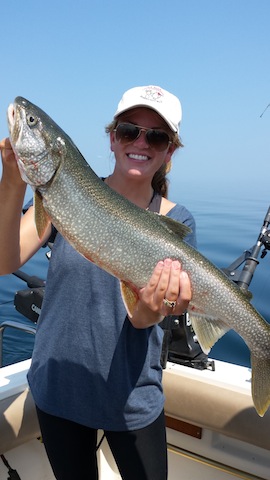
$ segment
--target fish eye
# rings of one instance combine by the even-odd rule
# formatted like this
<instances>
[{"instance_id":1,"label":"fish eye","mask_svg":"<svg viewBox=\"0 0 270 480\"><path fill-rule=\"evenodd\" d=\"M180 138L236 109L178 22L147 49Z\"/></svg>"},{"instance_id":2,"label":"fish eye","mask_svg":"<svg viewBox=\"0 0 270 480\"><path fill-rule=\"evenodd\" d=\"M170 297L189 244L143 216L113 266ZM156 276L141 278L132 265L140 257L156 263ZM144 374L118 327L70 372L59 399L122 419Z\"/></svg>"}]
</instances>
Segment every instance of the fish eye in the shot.
<instances>
[{"instance_id":1,"label":"fish eye","mask_svg":"<svg viewBox=\"0 0 270 480\"><path fill-rule=\"evenodd\" d=\"M31 114L27 114L26 118L28 126L31 127L32 127L36 125L38 121L37 117L35 117L35 116Z\"/></svg>"}]
</instances>

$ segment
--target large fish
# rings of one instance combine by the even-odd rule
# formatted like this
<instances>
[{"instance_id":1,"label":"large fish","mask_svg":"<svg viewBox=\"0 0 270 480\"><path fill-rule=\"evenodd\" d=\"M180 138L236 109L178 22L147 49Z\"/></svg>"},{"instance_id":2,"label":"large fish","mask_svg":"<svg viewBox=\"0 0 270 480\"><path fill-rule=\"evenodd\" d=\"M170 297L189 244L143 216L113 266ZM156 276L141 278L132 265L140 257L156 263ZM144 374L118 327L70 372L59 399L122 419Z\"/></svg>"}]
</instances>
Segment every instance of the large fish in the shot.
<instances>
[{"instance_id":1,"label":"large fish","mask_svg":"<svg viewBox=\"0 0 270 480\"><path fill-rule=\"evenodd\" d=\"M111 189L95 174L72 141L64 132L45 112L22 97L17 97L14 102L8 109L8 119L11 143L16 155L22 178L35 190L35 212L36 224L39 235L43 233L48 221L52 222L60 233L85 257L121 280L122 294L128 310L131 315L137 300L137 290L146 285L157 262L166 258L180 259L182 267L190 276L193 294L188 310L190 319L199 342L204 352L208 353L215 342L232 327L245 341L251 352L252 376L252 394L255 407L259 415L263 416L270 404L270 326L258 313L241 290L227 278L225 274L183 240L189 229L185 226L169 218L146 211L136 206Z\"/></svg>"}]
</instances>

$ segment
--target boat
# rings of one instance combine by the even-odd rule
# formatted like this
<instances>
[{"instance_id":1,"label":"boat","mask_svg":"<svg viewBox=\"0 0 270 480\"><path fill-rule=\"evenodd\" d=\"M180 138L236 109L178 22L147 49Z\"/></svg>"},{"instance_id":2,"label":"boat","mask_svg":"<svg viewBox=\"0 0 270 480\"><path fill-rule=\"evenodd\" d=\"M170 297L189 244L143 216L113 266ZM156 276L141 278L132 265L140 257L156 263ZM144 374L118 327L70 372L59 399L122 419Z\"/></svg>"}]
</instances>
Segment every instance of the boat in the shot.
<instances>
[{"instance_id":1,"label":"boat","mask_svg":"<svg viewBox=\"0 0 270 480\"><path fill-rule=\"evenodd\" d=\"M163 373L163 383L166 400L165 405L168 450L169 480L189 480L198 478L202 480L262 479L270 480L270 410L262 418L258 416L254 408L250 392L251 373L249 368L215 360L215 369L200 370L168 361ZM41 439L34 403L28 385L26 376L31 362L31 359L4 367L0 371L0 475L0 479L43 480L54 479ZM121 479L105 438L98 449L100 480L114 480Z\"/></svg>"},{"instance_id":2,"label":"boat","mask_svg":"<svg viewBox=\"0 0 270 480\"><path fill-rule=\"evenodd\" d=\"M256 413L251 396L251 368L208 358L199 352L191 329L187 329L188 352L193 341L195 347L183 357L179 354L183 349L180 344L173 348L171 340L177 319L172 316L164 325L164 345L162 356L168 455L168 480L240 480L270 480L270 408L262 418ZM50 480L55 478L47 459L39 428L33 399L28 386L27 373L31 363L30 359L0 368L0 478L10 480ZM225 270L243 288L247 288L253 276L261 248L264 247L263 256L270 250L269 236L270 212L269 208L256 244ZM115 480L121 478L102 431L100 431L97 451L100 476L100 480ZM29 289L31 312L34 322L40 311L38 300L42 294L42 285ZM29 328L22 324L21 329L28 329L29 334L35 334L35 326ZM15 307L25 312L18 298L16 297ZM13 326L8 322L4 322L0 329L1 335L6 326ZM184 316L183 322L188 326L188 317ZM240 265L244 265L242 271L237 270ZM17 323L13 328L20 328Z\"/></svg>"}]
</instances>

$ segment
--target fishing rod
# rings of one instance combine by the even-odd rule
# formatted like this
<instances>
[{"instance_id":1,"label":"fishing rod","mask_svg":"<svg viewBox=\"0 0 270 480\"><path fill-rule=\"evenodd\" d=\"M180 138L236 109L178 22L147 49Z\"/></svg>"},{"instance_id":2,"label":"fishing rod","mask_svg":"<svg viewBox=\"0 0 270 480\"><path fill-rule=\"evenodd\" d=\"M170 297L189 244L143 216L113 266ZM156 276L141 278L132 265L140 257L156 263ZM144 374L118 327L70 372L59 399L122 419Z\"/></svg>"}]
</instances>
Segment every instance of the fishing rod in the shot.
<instances>
[{"instance_id":1,"label":"fishing rod","mask_svg":"<svg viewBox=\"0 0 270 480\"><path fill-rule=\"evenodd\" d=\"M28 287L31 288L44 287L45 285L45 281L36 276L31 276L20 270L16 270L18 271L13 272L13 275L17 277L26 282Z\"/></svg>"},{"instance_id":2,"label":"fishing rod","mask_svg":"<svg viewBox=\"0 0 270 480\"><path fill-rule=\"evenodd\" d=\"M263 115L270 105L270 103L269 103L264 110L260 116L261 119Z\"/></svg>"},{"instance_id":3,"label":"fishing rod","mask_svg":"<svg viewBox=\"0 0 270 480\"><path fill-rule=\"evenodd\" d=\"M228 267L222 269L226 275L238 285L242 290L247 291L250 284L252 280L255 270L259 263L258 257L259 257L262 248L261 258L264 258L270 248L270 231L269 227L270 223L270 206L269 206L262 225L256 244L248 250L244 251L242 255L237 259ZM241 271L237 270L244 262L244 265Z\"/></svg>"}]
</instances>

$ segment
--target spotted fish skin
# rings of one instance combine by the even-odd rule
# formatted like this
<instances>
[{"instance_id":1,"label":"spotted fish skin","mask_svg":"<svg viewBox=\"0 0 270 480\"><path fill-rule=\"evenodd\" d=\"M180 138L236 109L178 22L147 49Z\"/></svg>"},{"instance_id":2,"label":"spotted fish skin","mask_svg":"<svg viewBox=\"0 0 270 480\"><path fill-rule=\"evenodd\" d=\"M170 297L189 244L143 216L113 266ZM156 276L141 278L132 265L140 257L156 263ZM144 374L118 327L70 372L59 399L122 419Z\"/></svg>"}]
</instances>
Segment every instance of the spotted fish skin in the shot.
<instances>
[{"instance_id":1,"label":"spotted fish skin","mask_svg":"<svg viewBox=\"0 0 270 480\"><path fill-rule=\"evenodd\" d=\"M157 262L166 258L178 259L190 278L192 287L193 297L188 309L189 316L201 347L207 353L218 339L232 327L244 340L251 351L252 377L252 394L255 407L260 416L264 415L270 403L270 325L262 318L239 288L208 260L184 241L184 237L190 231L187 227L171 219L139 208L111 189L96 175L67 134L41 109L22 97L17 97L8 109L8 120L11 144L14 150L22 177L35 190L35 218L38 232L41 237L50 220L75 249L88 259L118 278L125 287L122 291L127 308L131 315L137 298L136 291L146 285ZM132 293L131 300L129 295L125 296L127 290Z\"/></svg>"}]
</instances>

